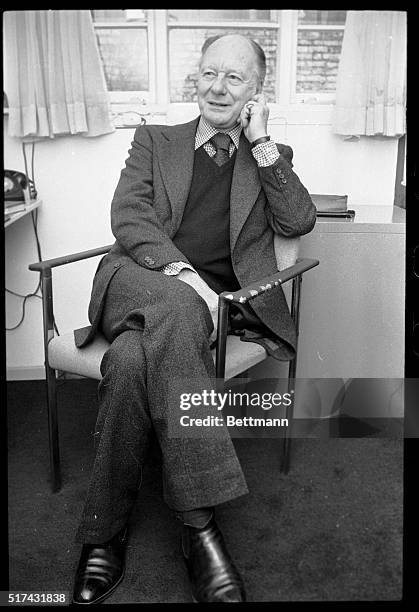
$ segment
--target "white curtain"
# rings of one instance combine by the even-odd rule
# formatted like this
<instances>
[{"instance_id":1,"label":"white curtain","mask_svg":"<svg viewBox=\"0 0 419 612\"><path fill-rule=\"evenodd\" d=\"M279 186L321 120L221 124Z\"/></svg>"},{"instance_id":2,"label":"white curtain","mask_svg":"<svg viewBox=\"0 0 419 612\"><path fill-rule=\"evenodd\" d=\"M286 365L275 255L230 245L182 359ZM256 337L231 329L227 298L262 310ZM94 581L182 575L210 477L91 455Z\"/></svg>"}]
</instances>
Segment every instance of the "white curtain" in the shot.
<instances>
[{"instance_id":1,"label":"white curtain","mask_svg":"<svg viewBox=\"0 0 419 612\"><path fill-rule=\"evenodd\" d=\"M399 136L405 133L406 75L407 42L406 25L406 13L395 11L348 11L337 80L336 102L333 125L333 132L350 136L371 135Z\"/></svg>"},{"instance_id":2,"label":"white curtain","mask_svg":"<svg viewBox=\"0 0 419 612\"><path fill-rule=\"evenodd\" d=\"M37 10L33 11L9 11L4 13L4 47L6 67L5 89L9 106L9 135L16 137L53 137L59 134L81 134L85 136L96 136L114 131L111 121L109 98L89 10Z\"/></svg>"}]
</instances>

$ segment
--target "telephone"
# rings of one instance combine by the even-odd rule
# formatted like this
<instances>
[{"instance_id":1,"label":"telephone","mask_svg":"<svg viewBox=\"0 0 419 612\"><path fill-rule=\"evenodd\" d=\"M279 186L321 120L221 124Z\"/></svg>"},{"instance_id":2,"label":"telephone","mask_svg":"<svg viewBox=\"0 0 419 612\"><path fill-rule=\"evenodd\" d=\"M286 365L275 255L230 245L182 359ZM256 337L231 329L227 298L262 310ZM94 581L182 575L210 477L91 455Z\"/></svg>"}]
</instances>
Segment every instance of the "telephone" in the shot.
<instances>
[{"instance_id":1,"label":"telephone","mask_svg":"<svg viewBox=\"0 0 419 612\"><path fill-rule=\"evenodd\" d=\"M32 200L36 199L37 194L34 184L24 173L17 171L4 169L4 198L5 202L25 202L27 205Z\"/></svg>"}]
</instances>

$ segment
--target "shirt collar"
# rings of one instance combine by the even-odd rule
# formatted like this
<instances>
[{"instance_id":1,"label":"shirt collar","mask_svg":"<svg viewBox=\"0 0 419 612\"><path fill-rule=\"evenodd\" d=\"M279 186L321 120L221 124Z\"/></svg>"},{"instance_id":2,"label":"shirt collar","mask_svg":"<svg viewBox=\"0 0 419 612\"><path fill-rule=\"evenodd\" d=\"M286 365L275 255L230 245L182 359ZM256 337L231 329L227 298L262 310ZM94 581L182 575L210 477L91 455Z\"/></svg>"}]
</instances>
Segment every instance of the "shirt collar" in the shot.
<instances>
[{"instance_id":1,"label":"shirt collar","mask_svg":"<svg viewBox=\"0 0 419 612\"><path fill-rule=\"evenodd\" d=\"M204 144L213 137L216 133L221 132L227 133L231 138L237 150L238 149L242 126L239 124L235 126L229 130L218 130L210 125L201 115L198 125L195 138L195 151Z\"/></svg>"}]
</instances>

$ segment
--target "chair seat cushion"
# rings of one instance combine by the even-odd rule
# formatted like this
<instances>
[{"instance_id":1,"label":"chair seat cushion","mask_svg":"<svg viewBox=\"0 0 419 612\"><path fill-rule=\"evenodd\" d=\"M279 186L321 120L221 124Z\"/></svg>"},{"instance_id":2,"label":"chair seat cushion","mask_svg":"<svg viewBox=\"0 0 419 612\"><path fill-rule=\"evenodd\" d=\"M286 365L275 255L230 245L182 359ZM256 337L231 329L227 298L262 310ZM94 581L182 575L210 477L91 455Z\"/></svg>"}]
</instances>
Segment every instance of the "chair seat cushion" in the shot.
<instances>
[{"instance_id":1,"label":"chair seat cushion","mask_svg":"<svg viewBox=\"0 0 419 612\"><path fill-rule=\"evenodd\" d=\"M48 357L49 365L55 369L99 380L101 379L100 365L104 354L110 345L102 335L98 334L92 343L80 349L75 346L73 332L51 338L48 347ZM228 336L227 340L226 363L225 379L227 380L237 375L256 364L265 359L267 355L265 349L258 344L251 342L241 342L238 336ZM212 352L215 363L215 348Z\"/></svg>"}]
</instances>

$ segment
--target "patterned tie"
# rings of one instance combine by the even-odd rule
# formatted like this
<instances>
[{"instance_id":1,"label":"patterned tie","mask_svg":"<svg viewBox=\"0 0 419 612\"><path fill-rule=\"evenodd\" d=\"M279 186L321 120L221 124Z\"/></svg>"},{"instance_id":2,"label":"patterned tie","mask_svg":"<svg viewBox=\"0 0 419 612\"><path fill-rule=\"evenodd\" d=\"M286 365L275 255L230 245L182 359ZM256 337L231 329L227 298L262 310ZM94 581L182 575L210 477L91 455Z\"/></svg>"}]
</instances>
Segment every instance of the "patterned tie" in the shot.
<instances>
[{"instance_id":1,"label":"patterned tie","mask_svg":"<svg viewBox=\"0 0 419 612\"><path fill-rule=\"evenodd\" d=\"M231 140L230 136L225 133L217 132L210 140L214 146L216 150L216 154L213 158L217 165L221 166L229 160L229 147Z\"/></svg>"}]
</instances>

